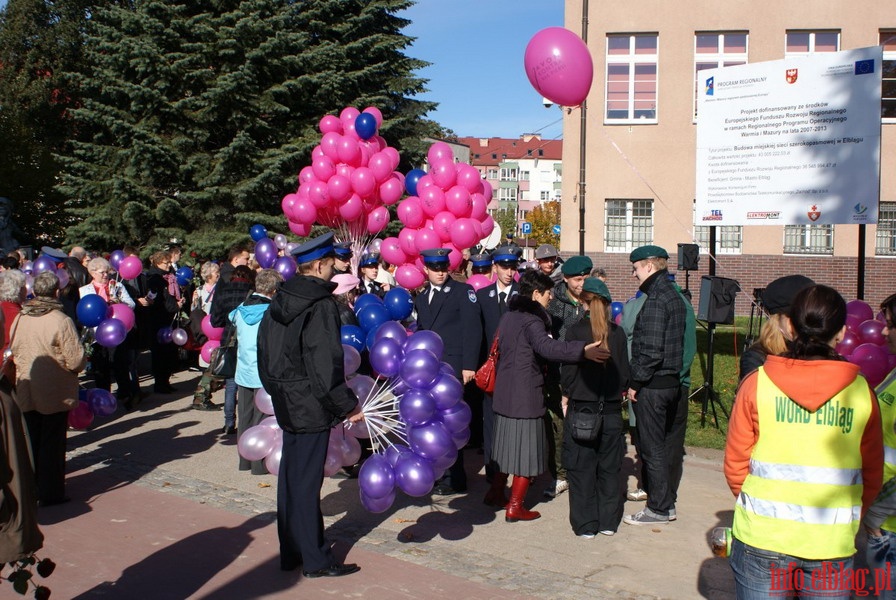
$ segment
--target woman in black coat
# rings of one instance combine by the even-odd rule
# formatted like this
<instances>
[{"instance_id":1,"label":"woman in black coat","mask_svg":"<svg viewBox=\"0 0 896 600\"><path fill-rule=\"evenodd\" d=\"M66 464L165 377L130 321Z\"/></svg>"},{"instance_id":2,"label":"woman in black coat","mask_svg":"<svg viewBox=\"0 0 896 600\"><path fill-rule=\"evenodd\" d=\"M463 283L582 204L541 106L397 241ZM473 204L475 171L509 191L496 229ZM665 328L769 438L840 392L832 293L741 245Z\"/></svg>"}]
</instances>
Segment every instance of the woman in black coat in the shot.
<instances>
[{"instance_id":1,"label":"woman in black coat","mask_svg":"<svg viewBox=\"0 0 896 600\"><path fill-rule=\"evenodd\" d=\"M575 363L587 358L595 360L599 357L598 344L587 345L583 342L566 342L552 339L549 334L551 320L545 309L551 299L554 283L548 275L534 270L525 273L520 280L519 293L510 300L508 312L500 320L497 334L500 357L498 361L493 403L495 415L494 438L491 457L497 465L499 471L492 479L492 485L485 499L486 504L500 506L505 503L504 495L508 474L514 474L510 498L506 505L505 521L533 520L541 517L538 512L526 510L522 504L532 479L547 469L547 442L544 420L545 408L543 394L545 368L548 361Z\"/></svg>"},{"instance_id":2,"label":"woman in black coat","mask_svg":"<svg viewBox=\"0 0 896 600\"><path fill-rule=\"evenodd\" d=\"M562 458L570 486L570 524L578 537L593 538L596 533L613 536L623 515L624 495L620 473L624 452L624 435L620 401L628 385L629 371L625 331L610 321L611 296L605 284L597 277L585 279L581 299L590 312L565 332L567 341L600 342L600 347L608 351L608 359L602 363L586 363L563 366L561 373L565 416ZM584 431L573 426L577 412L586 416L601 415L601 422L592 440Z\"/></svg>"},{"instance_id":3,"label":"woman in black coat","mask_svg":"<svg viewBox=\"0 0 896 600\"><path fill-rule=\"evenodd\" d=\"M171 262L171 255L166 251L159 251L150 256L150 267L146 274L147 295L148 303L147 311L150 330L150 345L154 383L154 392L165 394L177 391L170 383L170 378L175 370L177 358L177 346L169 342L164 342L158 339L158 332L163 328L171 326L184 301L179 295L173 275L168 273Z\"/></svg>"}]
</instances>

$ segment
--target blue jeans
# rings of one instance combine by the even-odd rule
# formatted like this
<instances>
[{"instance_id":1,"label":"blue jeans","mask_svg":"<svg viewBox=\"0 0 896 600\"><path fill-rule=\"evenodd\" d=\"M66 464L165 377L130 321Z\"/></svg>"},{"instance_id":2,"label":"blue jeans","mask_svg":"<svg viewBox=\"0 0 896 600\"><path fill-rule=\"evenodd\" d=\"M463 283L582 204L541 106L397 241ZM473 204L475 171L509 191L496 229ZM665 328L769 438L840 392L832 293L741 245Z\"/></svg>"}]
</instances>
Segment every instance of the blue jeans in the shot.
<instances>
[{"instance_id":1,"label":"blue jeans","mask_svg":"<svg viewBox=\"0 0 896 600\"><path fill-rule=\"evenodd\" d=\"M878 590L878 597L882 600L896 600L896 558L896 534L882 529L882 537L868 536L866 552L866 559L874 580L868 582L870 588ZM882 580L876 579L882 576Z\"/></svg>"},{"instance_id":2,"label":"blue jeans","mask_svg":"<svg viewBox=\"0 0 896 600\"><path fill-rule=\"evenodd\" d=\"M237 393L237 385L234 379L225 379L224 413L224 421L225 427L231 427L235 426Z\"/></svg>"},{"instance_id":3,"label":"blue jeans","mask_svg":"<svg viewBox=\"0 0 896 600\"><path fill-rule=\"evenodd\" d=\"M737 600L779 600L796 597L802 600L825 600L838 599L849 600L852 595L852 581L845 582L841 579L843 570L853 571L853 557L833 558L829 560L808 560L776 552L759 549L746 544L735 538L732 543L731 555L728 559L735 576L736 594Z\"/></svg>"}]
</instances>

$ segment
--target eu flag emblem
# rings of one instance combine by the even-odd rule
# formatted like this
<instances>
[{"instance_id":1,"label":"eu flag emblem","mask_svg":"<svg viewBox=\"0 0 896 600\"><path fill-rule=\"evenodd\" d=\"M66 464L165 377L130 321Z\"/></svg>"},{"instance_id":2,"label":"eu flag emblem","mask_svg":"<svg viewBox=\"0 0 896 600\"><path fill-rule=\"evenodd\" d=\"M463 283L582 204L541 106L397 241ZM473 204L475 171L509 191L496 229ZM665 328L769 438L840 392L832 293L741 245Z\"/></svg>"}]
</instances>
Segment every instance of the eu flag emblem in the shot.
<instances>
[{"instance_id":1,"label":"eu flag emblem","mask_svg":"<svg viewBox=\"0 0 896 600\"><path fill-rule=\"evenodd\" d=\"M874 59L867 59L863 60L855 61L855 75L865 74L869 74L874 73Z\"/></svg>"}]
</instances>

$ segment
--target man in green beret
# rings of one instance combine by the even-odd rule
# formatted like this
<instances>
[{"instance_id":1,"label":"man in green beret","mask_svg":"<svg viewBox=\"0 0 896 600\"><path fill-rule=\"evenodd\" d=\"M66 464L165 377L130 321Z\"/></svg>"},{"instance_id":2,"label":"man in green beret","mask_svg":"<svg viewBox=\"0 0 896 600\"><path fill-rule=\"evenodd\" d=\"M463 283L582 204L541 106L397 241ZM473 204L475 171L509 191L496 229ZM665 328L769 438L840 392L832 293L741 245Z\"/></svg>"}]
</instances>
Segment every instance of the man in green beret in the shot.
<instances>
[{"instance_id":1,"label":"man in green beret","mask_svg":"<svg viewBox=\"0 0 896 600\"><path fill-rule=\"evenodd\" d=\"M674 501L670 479L670 468L667 453L667 438L670 433L668 426L681 400L680 372L683 366L683 353L686 316L686 308L675 287L669 279L667 268L668 253L660 246L648 245L635 249L630 255L633 275L640 283L639 290L646 298L636 318L632 335L630 366L630 386L627 396L636 415L639 441L639 453L646 469L650 487L646 508L633 515L626 516L622 521L631 525L662 525L668 523Z\"/></svg>"}]
</instances>

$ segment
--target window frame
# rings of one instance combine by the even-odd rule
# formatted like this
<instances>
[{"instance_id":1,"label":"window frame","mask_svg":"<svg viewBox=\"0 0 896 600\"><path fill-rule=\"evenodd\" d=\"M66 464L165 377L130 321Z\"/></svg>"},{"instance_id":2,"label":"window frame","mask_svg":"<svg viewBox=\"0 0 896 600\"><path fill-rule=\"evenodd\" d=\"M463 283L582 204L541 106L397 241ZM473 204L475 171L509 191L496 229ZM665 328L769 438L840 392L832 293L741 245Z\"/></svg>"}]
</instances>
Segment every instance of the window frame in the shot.
<instances>
[{"instance_id":1,"label":"window frame","mask_svg":"<svg viewBox=\"0 0 896 600\"><path fill-rule=\"evenodd\" d=\"M737 66L749 63L749 31L731 30L733 31L711 31L705 32L697 31L694 35L694 91L693 122L697 123L697 115L698 95L702 88L699 73L704 70L729 66ZM744 53L725 52L725 36L736 36L745 36ZM698 53L698 37L703 36L713 36L717 36L717 53ZM698 69L698 65L711 63L715 62L715 66Z\"/></svg>"},{"instance_id":2,"label":"window frame","mask_svg":"<svg viewBox=\"0 0 896 600\"><path fill-rule=\"evenodd\" d=\"M875 255L883 257L896 257L896 201L891 202L881 201L879 205L879 213L877 227L875 237ZM883 240L887 240L887 248L884 248L881 243Z\"/></svg>"},{"instance_id":3,"label":"window frame","mask_svg":"<svg viewBox=\"0 0 896 600\"><path fill-rule=\"evenodd\" d=\"M833 256L834 252L834 225L830 224L793 224L784 226L783 254L788 255L806 255ZM788 246L788 238L794 236L795 227L802 230L801 237L803 242L801 246L792 245ZM827 232L823 234L829 241L829 246L819 248L814 242L821 236L814 235L815 232Z\"/></svg>"},{"instance_id":4,"label":"window frame","mask_svg":"<svg viewBox=\"0 0 896 600\"><path fill-rule=\"evenodd\" d=\"M784 54L785 58L807 56L813 54L827 52L826 50L816 50L816 38L818 34L829 34L834 33L837 37L836 48L829 52L835 52L840 51L842 40L842 32L838 29L823 29L813 30L794 29L785 31L784 48ZM788 37L792 34L808 34L809 38L808 51L804 52L794 52L788 51Z\"/></svg>"},{"instance_id":5,"label":"window frame","mask_svg":"<svg viewBox=\"0 0 896 600\"><path fill-rule=\"evenodd\" d=\"M879 42L883 49L882 82L882 90L881 117L882 123L896 123L896 30L892 29L884 29L879 31ZM884 87L887 81L892 81L893 97L883 97ZM888 62L892 64L893 74L892 78L884 77L886 74L886 67ZM891 106L892 116L884 116L884 112L887 106ZM891 51L886 49L887 41L894 47Z\"/></svg>"},{"instance_id":6,"label":"window frame","mask_svg":"<svg viewBox=\"0 0 896 600\"><path fill-rule=\"evenodd\" d=\"M630 252L637 247L653 243L655 226L655 214L654 201L650 199L639 199L607 198L604 205L604 251L608 253L621 253ZM611 224L610 217L611 204L615 211L619 209L618 203L623 203L625 212L624 217L625 223L622 238L625 242L621 245L611 245L611 241L619 238L618 234L610 235L618 229L618 225ZM642 210L649 209L649 224L645 227L635 223L635 218L644 218L644 215L635 216L635 208ZM647 235L635 236L636 230L642 230L647 229ZM617 220L619 215L614 215Z\"/></svg>"},{"instance_id":7,"label":"window frame","mask_svg":"<svg viewBox=\"0 0 896 600\"><path fill-rule=\"evenodd\" d=\"M607 34L605 42L605 57L606 61L603 124L608 125L650 125L658 123L659 64L659 34L655 32L644 32L628 34ZM611 73L611 67L623 65L628 66L628 91L626 117L610 117ZM638 112L636 108L637 98L637 67L652 64L654 68L654 85L653 96L652 117L637 116ZM654 38L656 53L648 54L638 54L637 38ZM629 38L629 49L627 54L611 54L611 39Z\"/></svg>"}]
</instances>

